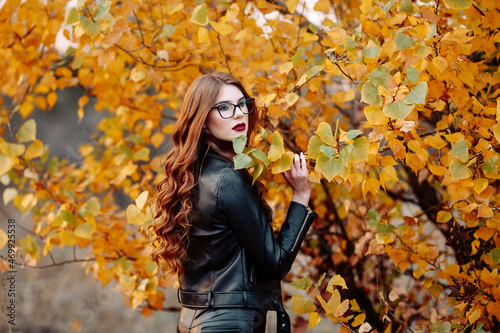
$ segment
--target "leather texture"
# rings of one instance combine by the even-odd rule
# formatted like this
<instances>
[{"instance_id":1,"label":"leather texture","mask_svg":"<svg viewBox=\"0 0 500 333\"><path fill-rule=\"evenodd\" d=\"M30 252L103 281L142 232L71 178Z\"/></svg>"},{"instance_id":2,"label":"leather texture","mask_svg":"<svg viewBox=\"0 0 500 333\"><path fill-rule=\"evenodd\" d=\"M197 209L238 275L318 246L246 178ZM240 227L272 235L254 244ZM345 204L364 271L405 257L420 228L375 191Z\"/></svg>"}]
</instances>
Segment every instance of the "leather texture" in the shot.
<instances>
[{"instance_id":1,"label":"leather texture","mask_svg":"<svg viewBox=\"0 0 500 333\"><path fill-rule=\"evenodd\" d=\"M192 309L232 307L233 309L251 307L277 311L278 315L278 332L290 332L289 318L283 307L280 280L286 276L290 269L308 229L318 215L300 203L291 202L286 218L277 237L273 237L273 230L260 205L260 198L249 174L243 170L234 170L234 163L209 150L203 161L198 184L192 192L193 208L189 219L191 224L189 232L188 260L184 262L185 273L179 275L179 300L183 306Z\"/></svg>"},{"instance_id":2,"label":"leather texture","mask_svg":"<svg viewBox=\"0 0 500 333\"><path fill-rule=\"evenodd\" d=\"M244 332L265 333L266 323L266 318L267 310L255 308L215 308L191 309L183 307L180 314L177 330L178 333L200 333L211 332L215 333L230 332Z\"/></svg>"}]
</instances>

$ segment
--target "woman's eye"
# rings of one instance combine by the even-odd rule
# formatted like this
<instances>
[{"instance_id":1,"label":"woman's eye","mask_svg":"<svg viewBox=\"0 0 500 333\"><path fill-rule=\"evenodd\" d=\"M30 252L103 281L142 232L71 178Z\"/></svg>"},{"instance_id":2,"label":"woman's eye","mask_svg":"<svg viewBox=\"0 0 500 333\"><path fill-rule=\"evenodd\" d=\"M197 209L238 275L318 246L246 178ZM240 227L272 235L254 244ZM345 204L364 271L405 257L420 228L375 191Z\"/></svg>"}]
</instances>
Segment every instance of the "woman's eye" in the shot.
<instances>
[{"instance_id":1,"label":"woman's eye","mask_svg":"<svg viewBox=\"0 0 500 333\"><path fill-rule=\"evenodd\" d=\"M246 100L242 100L244 101L240 101L238 104L239 107L241 108L246 106Z\"/></svg>"},{"instance_id":2,"label":"woman's eye","mask_svg":"<svg viewBox=\"0 0 500 333\"><path fill-rule=\"evenodd\" d=\"M218 105L220 106L218 107L220 111L228 111L230 109L229 104L220 104L222 105Z\"/></svg>"}]
</instances>

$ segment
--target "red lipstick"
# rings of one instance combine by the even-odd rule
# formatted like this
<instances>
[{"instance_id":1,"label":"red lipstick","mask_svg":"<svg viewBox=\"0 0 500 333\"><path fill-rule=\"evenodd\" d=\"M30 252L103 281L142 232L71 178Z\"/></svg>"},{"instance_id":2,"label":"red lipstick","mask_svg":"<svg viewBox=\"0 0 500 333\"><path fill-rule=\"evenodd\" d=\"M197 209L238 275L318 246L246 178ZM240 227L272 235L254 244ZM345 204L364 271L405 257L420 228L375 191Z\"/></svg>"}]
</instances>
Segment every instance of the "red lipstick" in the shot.
<instances>
[{"instance_id":1,"label":"red lipstick","mask_svg":"<svg viewBox=\"0 0 500 333\"><path fill-rule=\"evenodd\" d=\"M244 131L246 128L246 124L244 123L238 123L240 124L236 124L232 129L236 131Z\"/></svg>"}]
</instances>

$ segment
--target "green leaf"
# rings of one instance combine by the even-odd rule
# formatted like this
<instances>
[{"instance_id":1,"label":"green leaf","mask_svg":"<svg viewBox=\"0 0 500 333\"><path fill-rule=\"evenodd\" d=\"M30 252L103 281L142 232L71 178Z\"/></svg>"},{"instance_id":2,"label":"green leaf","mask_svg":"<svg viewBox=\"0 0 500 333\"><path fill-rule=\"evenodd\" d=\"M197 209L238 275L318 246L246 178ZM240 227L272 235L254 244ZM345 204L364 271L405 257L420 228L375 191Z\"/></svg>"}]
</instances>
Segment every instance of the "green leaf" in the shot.
<instances>
[{"instance_id":1,"label":"green leaf","mask_svg":"<svg viewBox=\"0 0 500 333\"><path fill-rule=\"evenodd\" d=\"M251 154L257 159L263 162L266 167L269 166L270 162L267 157L267 155L263 152L259 150L253 150Z\"/></svg>"},{"instance_id":2,"label":"green leaf","mask_svg":"<svg viewBox=\"0 0 500 333\"><path fill-rule=\"evenodd\" d=\"M366 75L370 80L376 88L380 85L385 86L383 87L387 88L388 78L390 75L389 71L386 65L383 65L376 67L371 73Z\"/></svg>"},{"instance_id":3,"label":"green leaf","mask_svg":"<svg viewBox=\"0 0 500 333\"><path fill-rule=\"evenodd\" d=\"M370 81L364 83L361 92L361 101L373 105L377 106L382 104L382 97L379 95L377 87Z\"/></svg>"},{"instance_id":4,"label":"green leaf","mask_svg":"<svg viewBox=\"0 0 500 333\"><path fill-rule=\"evenodd\" d=\"M455 157L460 161L465 163L468 162L469 158L469 153L468 148L469 150L467 143L465 139L460 139L454 144L452 148L449 152L449 154Z\"/></svg>"},{"instance_id":5,"label":"green leaf","mask_svg":"<svg viewBox=\"0 0 500 333\"><path fill-rule=\"evenodd\" d=\"M100 212L100 204L98 200L95 196L93 196L83 205L82 205L79 211L79 215L82 217L93 217L99 214Z\"/></svg>"},{"instance_id":6,"label":"green leaf","mask_svg":"<svg viewBox=\"0 0 500 333\"><path fill-rule=\"evenodd\" d=\"M376 212L377 211L372 208L367 212L366 218L376 221L378 223L381 219L381 215Z\"/></svg>"},{"instance_id":7,"label":"green leaf","mask_svg":"<svg viewBox=\"0 0 500 333\"><path fill-rule=\"evenodd\" d=\"M268 133L266 129L259 125L260 132L260 136L264 139L266 139L268 135Z\"/></svg>"},{"instance_id":8,"label":"green leaf","mask_svg":"<svg viewBox=\"0 0 500 333\"><path fill-rule=\"evenodd\" d=\"M361 135L363 132L360 130L355 129L357 130L351 130L347 132L347 135L348 139L353 139L359 135Z\"/></svg>"},{"instance_id":9,"label":"green leaf","mask_svg":"<svg viewBox=\"0 0 500 333\"><path fill-rule=\"evenodd\" d=\"M357 162L364 161L368 160L369 145L366 137L360 137L355 140L353 144L353 148L349 156L349 160L355 163Z\"/></svg>"},{"instance_id":10,"label":"green leaf","mask_svg":"<svg viewBox=\"0 0 500 333\"><path fill-rule=\"evenodd\" d=\"M401 32L399 33L398 33L394 39L394 40L396 44L396 50L406 49L411 47L413 46L415 42L414 42L413 38L408 35Z\"/></svg>"},{"instance_id":11,"label":"green leaf","mask_svg":"<svg viewBox=\"0 0 500 333\"><path fill-rule=\"evenodd\" d=\"M301 57L302 52L300 47L298 47L296 53L289 59L291 60L294 67L296 67L297 66L299 61Z\"/></svg>"},{"instance_id":12,"label":"green leaf","mask_svg":"<svg viewBox=\"0 0 500 333\"><path fill-rule=\"evenodd\" d=\"M495 264L499 264L500 262L500 248L496 248L494 249L488 253L488 254Z\"/></svg>"},{"instance_id":13,"label":"green leaf","mask_svg":"<svg viewBox=\"0 0 500 333\"><path fill-rule=\"evenodd\" d=\"M233 157L234 167L235 170L248 168L252 167L255 163L255 161L249 156L245 154L238 154Z\"/></svg>"},{"instance_id":14,"label":"green leaf","mask_svg":"<svg viewBox=\"0 0 500 333\"><path fill-rule=\"evenodd\" d=\"M471 6L472 0L445 0L444 2L446 6L447 6L454 9L467 9Z\"/></svg>"},{"instance_id":15,"label":"green leaf","mask_svg":"<svg viewBox=\"0 0 500 333\"><path fill-rule=\"evenodd\" d=\"M314 290L317 290L321 285L321 284L326 276L326 272L324 272L316 283L315 286Z\"/></svg>"},{"instance_id":16,"label":"green leaf","mask_svg":"<svg viewBox=\"0 0 500 333\"><path fill-rule=\"evenodd\" d=\"M489 159L484 163L482 167L482 171L486 174L495 174L497 173L498 165L498 157L499 156L495 155Z\"/></svg>"},{"instance_id":17,"label":"green leaf","mask_svg":"<svg viewBox=\"0 0 500 333\"><path fill-rule=\"evenodd\" d=\"M387 116L396 119L404 120L412 111L414 107L414 104L406 104L406 103L402 101L400 102L396 102L389 104L385 105L383 109L383 113Z\"/></svg>"},{"instance_id":18,"label":"green leaf","mask_svg":"<svg viewBox=\"0 0 500 333\"><path fill-rule=\"evenodd\" d=\"M329 158L333 158L335 151L333 147L326 145L322 145L320 148L320 150L325 156Z\"/></svg>"},{"instance_id":19,"label":"green leaf","mask_svg":"<svg viewBox=\"0 0 500 333\"><path fill-rule=\"evenodd\" d=\"M83 17L81 21L83 31L92 39L99 35L101 31L99 22L96 22L92 21L85 17Z\"/></svg>"},{"instance_id":20,"label":"green leaf","mask_svg":"<svg viewBox=\"0 0 500 333\"><path fill-rule=\"evenodd\" d=\"M322 157L322 154L320 148L324 143L318 136L314 135L309 139L308 150L308 158L315 159Z\"/></svg>"},{"instance_id":21,"label":"green leaf","mask_svg":"<svg viewBox=\"0 0 500 333\"><path fill-rule=\"evenodd\" d=\"M80 17L76 8L74 7L70 9L66 20L66 24L71 25L80 21Z\"/></svg>"},{"instance_id":22,"label":"green leaf","mask_svg":"<svg viewBox=\"0 0 500 333\"><path fill-rule=\"evenodd\" d=\"M30 256L34 259L36 259L39 255L39 251L40 249L38 245L34 239L28 234L26 238L22 239L21 240L21 247L24 253L30 254Z\"/></svg>"},{"instance_id":23,"label":"green leaf","mask_svg":"<svg viewBox=\"0 0 500 333\"><path fill-rule=\"evenodd\" d=\"M339 161L336 159L325 157L320 157L317 161L317 166L319 170L325 177L328 181L330 181L336 176L340 174L342 170L342 167Z\"/></svg>"},{"instance_id":24,"label":"green leaf","mask_svg":"<svg viewBox=\"0 0 500 333\"><path fill-rule=\"evenodd\" d=\"M348 35L347 34L345 41L344 48L348 51L357 51L356 44L356 43L352 37Z\"/></svg>"},{"instance_id":25,"label":"green leaf","mask_svg":"<svg viewBox=\"0 0 500 333\"><path fill-rule=\"evenodd\" d=\"M455 160L451 162L449 167L452 177L453 180L470 178L469 177L472 175L472 171L465 165L458 161Z\"/></svg>"},{"instance_id":26,"label":"green leaf","mask_svg":"<svg viewBox=\"0 0 500 333\"><path fill-rule=\"evenodd\" d=\"M162 33L159 35L160 39L162 37L170 38L174 33L176 29L176 27L170 24L164 24L162 28Z\"/></svg>"},{"instance_id":27,"label":"green leaf","mask_svg":"<svg viewBox=\"0 0 500 333\"><path fill-rule=\"evenodd\" d=\"M95 225L92 223L89 222L78 225L74 232L75 235L81 238L88 239L88 240L92 239L92 236L95 230Z\"/></svg>"},{"instance_id":28,"label":"green leaf","mask_svg":"<svg viewBox=\"0 0 500 333\"><path fill-rule=\"evenodd\" d=\"M381 48L377 46L375 47L367 48L363 48L363 56L366 58L372 59L376 57L379 53L381 49Z\"/></svg>"},{"instance_id":29,"label":"green leaf","mask_svg":"<svg viewBox=\"0 0 500 333\"><path fill-rule=\"evenodd\" d=\"M388 235L394 231L395 227L394 225L388 224L380 224L375 227L376 231L382 234L387 236Z\"/></svg>"},{"instance_id":30,"label":"green leaf","mask_svg":"<svg viewBox=\"0 0 500 333\"><path fill-rule=\"evenodd\" d=\"M272 142L268 152L268 157L269 161L273 162L279 159L285 152L284 148L284 144L282 136L277 132L274 132L272 136Z\"/></svg>"},{"instance_id":31,"label":"green leaf","mask_svg":"<svg viewBox=\"0 0 500 333\"><path fill-rule=\"evenodd\" d=\"M336 146L336 141L334 137L333 136L332 130L329 124L325 122L321 122L318 127L315 133L323 142L331 146Z\"/></svg>"},{"instance_id":32,"label":"green leaf","mask_svg":"<svg viewBox=\"0 0 500 333\"><path fill-rule=\"evenodd\" d=\"M428 86L426 81L417 84L410 92L405 98L404 101L407 104L424 104L428 90Z\"/></svg>"},{"instance_id":33,"label":"green leaf","mask_svg":"<svg viewBox=\"0 0 500 333\"><path fill-rule=\"evenodd\" d=\"M109 9L110 5L108 0L105 0L101 2L94 13L93 18L95 20L99 20L103 18L108 14L109 14Z\"/></svg>"},{"instance_id":34,"label":"green leaf","mask_svg":"<svg viewBox=\"0 0 500 333\"><path fill-rule=\"evenodd\" d=\"M76 219L74 215L70 212L66 210L61 210L59 214L58 214L61 218L72 226L76 226Z\"/></svg>"},{"instance_id":35,"label":"green leaf","mask_svg":"<svg viewBox=\"0 0 500 333\"><path fill-rule=\"evenodd\" d=\"M403 12L407 14L411 14L415 13L415 9L414 8L411 0L403 0L399 9L400 12Z\"/></svg>"},{"instance_id":36,"label":"green leaf","mask_svg":"<svg viewBox=\"0 0 500 333\"><path fill-rule=\"evenodd\" d=\"M246 145L247 141L247 137L243 135L241 135L237 137L232 139L233 147L234 150L236 154L241 154Z\"/></svg>"},{"instance_id":37,"label":"green leaf","mask_svg":"<svg viewBox=\"0 0 500 333\"><path fill-rule=\"evenodd\" d=\"M390 11L391 9L395 3L396 0L390 0L390 1L386 3L383 7L384 12L387 13L388 13L389 9Z\"/></svg>"},{"instance_id":38,"label":"green leaf","mask_svg":"<svg viewBox=\"0 0 500 333\"><path fill-rule=\"evenodd\" d=\"M257 180L261 179L267 169L264 165L260 163L256 163L254 166L253 175L252 186Z\"/></svg>"},{"instance_id":39,"label":"green leaf","mask_svg":"<svg viewBox=\"0 0 500 333\"><path fill-rule=\"evenodd\" d=\"M407 77L412 83L416 83L418 80L419 76L419 72L413 67L409 66L407 69Z\"/></svg>"},{"instance_id":40,"label":"green leaf","mask_svg":"<svg viewBox=\"0 0 500 333\"><path fill-rule=\"evenodd\" d=\"M312 281L309 276L306 276L306 277L295 280L291 283L292 286L297 289L304 290L309 290L312 285Z\"/></svg>"},{"instance_id":41,"label":"green leaf","mask_svg":"<svg viewBox=\"0 0 500 333\"><path fill-rule=\"evenodd\" d=\"M192 13L191 22L195 23L202 26L207 25L209 22L207 7L206 3L204 2L196 7Z\"/></svg>"},{"instance_id":42,"label":"green leaf","mask_svg":"<svg viewBox=\"0 0 500 333\"><path fill-rule=\"evenodd\" d=\"M20 127L16 134L16 139L20 142L22 143L36 140L36 123L34 119L29 119Z\"/></svg>"}]
</instances>

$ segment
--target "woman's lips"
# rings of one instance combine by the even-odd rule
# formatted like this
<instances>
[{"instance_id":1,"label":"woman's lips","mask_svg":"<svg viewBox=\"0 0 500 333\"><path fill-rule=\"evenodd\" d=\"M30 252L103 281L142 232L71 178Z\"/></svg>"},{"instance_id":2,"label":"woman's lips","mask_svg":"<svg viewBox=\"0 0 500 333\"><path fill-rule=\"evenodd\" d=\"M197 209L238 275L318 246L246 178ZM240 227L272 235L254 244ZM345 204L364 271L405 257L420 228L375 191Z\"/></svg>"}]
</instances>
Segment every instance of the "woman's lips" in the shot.
<instances>
[{"instance_id":1,"label":"woman's lips","mask_svg":"<svg viewBox=\"0 0 500 333\"><path fill-rule=\"evenodd\" d=\"M246 127L245 123L240 123L236 125L232 128L232 129L236 131L243 131L247 128Z\"/></svg>"}]
</instances>

